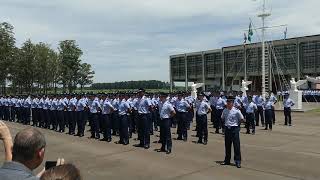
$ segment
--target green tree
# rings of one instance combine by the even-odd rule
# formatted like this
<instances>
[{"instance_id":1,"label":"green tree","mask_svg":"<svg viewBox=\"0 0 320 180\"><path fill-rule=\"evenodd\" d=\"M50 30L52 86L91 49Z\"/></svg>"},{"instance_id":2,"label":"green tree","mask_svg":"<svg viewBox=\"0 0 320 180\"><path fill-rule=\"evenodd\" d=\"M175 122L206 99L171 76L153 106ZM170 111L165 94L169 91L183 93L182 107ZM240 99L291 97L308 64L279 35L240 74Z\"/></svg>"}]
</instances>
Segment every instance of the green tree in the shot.
<instances>
[{"instance_id":1,"label":"green tree","mask_svg":"<svg viewBox=\"0 0 320 180\"><path fill-rule=\"evenodd\" d=\"M84 63L80 65L80 69L78 73L79 77L78 79L78 83L80 86L81 92L83 91L83 87L87 85L91 85L93 82L93 80L92 80L94 76L93 76L95 73L92 69L91 65L87 63Z\"/></svg>"},{"instance_id":2,"label":"green tree","mask_svg":"<svg viewBox=\"0 0 320 180\"><path fill-rule=\"evenodd\" d=\"M61 41L59 44L59 54L61 61L61 83L63 87L63 91L66 91L66 87L68 89L69 93L73 92L76 88L77 83L78 85L78 80L77 78L79 77L78 73L80 69L81 62L80 57L81 57L83 53L82 51L77 44L75 40L64 40L66 41Z\"/></svg>"},{"instance_id":3,"label":"green tree","mask_svg":"<svg viewBox=\"0 0 320 180\"><path fill-rule=\"evenodd\" d=\"M6 82L9 75L10 70L9 72L10 67L11 67L15 49L15 39L13 29L14 31L14 27L10 24L6 22L2 22L1 24L0 22L0 80L1 92L6 95Z\"/></svg>"}]
</instances>

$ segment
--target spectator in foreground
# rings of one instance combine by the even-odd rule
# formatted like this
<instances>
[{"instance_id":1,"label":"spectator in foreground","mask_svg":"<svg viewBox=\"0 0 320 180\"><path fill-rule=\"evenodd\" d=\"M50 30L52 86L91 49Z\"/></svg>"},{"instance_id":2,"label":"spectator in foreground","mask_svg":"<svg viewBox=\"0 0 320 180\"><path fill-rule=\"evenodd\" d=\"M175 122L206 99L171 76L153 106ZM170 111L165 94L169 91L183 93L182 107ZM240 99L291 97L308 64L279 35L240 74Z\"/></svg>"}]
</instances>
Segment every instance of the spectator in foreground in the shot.
<instances>
[{"instance_id":1,"label":"spectator in foreground","mask_svg":"<svg viewBox=\"0 0 320 180\"><path fill-rule=\"evenodd\" d=\"M43 175L41 176L40 180L80 180L82 179L78 168L72 164L66 164L58 166L48 169L50 170L45 171Z\"/></svg>"},{"instance_id":2,"label":"spectator in foreground","mask_svg":"<svg viewBox=\"0 0 320 180\"><path fill-rule=\"evenodd\" d=\"M5 162L0 169L0 180L13 180L17 179L22 180L22 179L33 180L37 180L43 174L44 170L37 176L34 175L32 171L38 167L42 162L44 158L46 143L44 135L36 129L30 128L29 129L25 129L19 132L15 137L13 146L12 151L12 162ZM2 126L3 128L3 123Z\"/></svg>"},{"instance_id":3,"label":"spectator in foreground","mask_svg":"<svg viewBox=\"0 0 320 180\"><path fill-rule=\"evenodd\" d=\"M12 159L12 138L9 130L5 123L2 121L0 121L0 140L2 140L4 145L5 153L5 161L11 161Z\"/></svg>"}]
</instances>

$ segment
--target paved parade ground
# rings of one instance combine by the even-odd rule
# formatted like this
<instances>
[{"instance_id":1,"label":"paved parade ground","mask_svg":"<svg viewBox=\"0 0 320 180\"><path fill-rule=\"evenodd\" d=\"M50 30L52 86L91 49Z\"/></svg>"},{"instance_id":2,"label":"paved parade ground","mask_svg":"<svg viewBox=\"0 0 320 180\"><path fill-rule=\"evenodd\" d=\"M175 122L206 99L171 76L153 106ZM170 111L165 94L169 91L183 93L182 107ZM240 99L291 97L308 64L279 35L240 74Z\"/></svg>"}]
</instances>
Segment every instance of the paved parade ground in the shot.
<instances>
[{"instance_id":1,"label":"paved parade ground","mask_svg":"<svg viewBox=\"0 0 320 180\"><path fill-rule=\"evenodd\" d=\"M133 147L137 142L131 139L130 145L124 146L113 143L118 140L118 136L114 138L112 143L89 139L89 133L86 134L86 138L75 137L42 129L47 139L46 160L54 160L59 157L64 157L66 161L75 163L81 170L84 179L89 180L143 180L159 179L210 180L214 179L221 180L235 180L239 179L252 180L258 179L263 180L320 179L320 112L313 111L305 113L293 113L293 127L283 126L283 117L282 112L277 112L277 121L272 132L263 130L259 126L255 135L248 135L244 134L245 130L243 128L241 133L242 169L238 169L233 166L221 167L218 162L224 160L224 139L222 135L213 134L214 130L209 127L209 140L208 145L194 144L197 139L194 131L189 131L192 135L186 143L181 141L173 140L173 153L169 155L156 152L155 149L160 148L160 144L152 143L150 150ZM7 123L13 135L18 131L27 127L16 123ZM158 140L157 134L152 137L153 142ZM0 151L3 155L3 149L1 144ZM0 162L3 162L3 157L1 157ZM174 133L173 138L177 137Z\"/></svg>"}]
</instances>

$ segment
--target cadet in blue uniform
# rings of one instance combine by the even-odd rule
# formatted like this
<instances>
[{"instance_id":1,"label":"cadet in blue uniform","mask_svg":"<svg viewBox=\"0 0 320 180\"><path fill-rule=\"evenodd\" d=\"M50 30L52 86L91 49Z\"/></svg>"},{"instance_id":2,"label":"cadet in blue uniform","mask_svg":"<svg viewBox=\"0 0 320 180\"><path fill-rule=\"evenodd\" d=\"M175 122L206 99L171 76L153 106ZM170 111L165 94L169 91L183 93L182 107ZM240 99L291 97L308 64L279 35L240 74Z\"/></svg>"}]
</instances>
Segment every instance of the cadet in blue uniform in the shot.
<instances>
[{"instance_id":1,"label":"cadet in blue uniform","mask_svg":"<svg viewBox=\"0 0 320 180\"><path fill-rule=\"evenodd\" d=\"M182 140L187 141L187 126L188 124L187 113L190 109L191 108L187 101L184 98L183 100L183 95L180 91L180 93L178 93L178 98L176 102L175 103L176 110L177 114L178 126L177 130L178 134L178 140Z\"/></svg>"},{"instance_id":2,"label":"cadet in blue uniform","mask_svg":"<svg viewBox=\"0 0 320 180\"><path fill-rule=\"evenodd\" d=\"M65 126L64 111L66 107L66 105L64 99L63 100L62 96L58 96L57 103L57 119L59 128L59 132L63 133L64 131L65 133Z\"/></svg>"},{"instance_id":3,"label":"cadet in blue uniform","mask_svg":"<svg viewBox=\"0 0 320 180\"><path fill-rule=\"evenodd\" d=\"M84 120L85 116L84 113L86 113L85 110L87 108L85 100L83 96L79 95L77 96L76 113L77 125L78 131L76 135L77 136L82 137L84 136L85 128L85 118Z\"/></svg>"},{"instance_id":4,"label":"cadet in blue uniform","mask_svg":"<svg viewBox=\"0 0 320 180\"><path fill-rule=\"evenodd\" d=\"M272 111L274 108L274 103L270 98L269 96L266 96L266 102L264 106L265 112L265 130L268 130L269 127L269 130L272 130L273 118L273 111Z\"/></svg>"},{"instance_id":5,"label":"cadet in blue uniform","mask_svg":"<svg viewBox=\"0 0 320 180\"><path fill-rule=\"evenodd\" d=\"M199 139L197 143L203 144L206 145L208 140L208 130L207 123L208 125L207 118L207 114L212 112L210 106L204 98L204 94L203 93L199 93L201 94L198 94L198 100L196 104L197 114L197 122L199 123L198 128L198 135Z\"/></svg>"},{"instance_id":6,"label":"cadet in blue uniform","mask_svg":"<svg viewBox=\"0 0 320 180\"><path fill-rule=\"evenodd\" d=\"M261 95L257 95L254 97L254 101L258 108L258 110L257 110L255 115L256 121L256 126L259 126L259 117L260 115L262 127L264 127L264 111L263 107L265 102L264 101Z\"/></svg>"},{"instance_id":7,"label":"cadet in blue uniform","mask_svg":"<svg viewBox=\"0 0 320 180\"><path fill-rule=\"evenodd\" d=\"M215 115L214 128L216 129L215 133L219 134L219 129L223 128L222 129L223 133L224 132L223 125L221 118L222 113L226 105L226 100L224 96L224 94L225 93L221 92L219 97L216 103L216 111Z\"/></svg>"},{"instance_id":8,"label":"cadet in blue uniform","mask_svg":"<svg viewBox=\"0 0 320 180\"><path fill-rule=\"evenodd\" d=\"M165 152L168 154L170 154L172 150L171 128L171 119L176 113L171 103L167 99L167 95L163 93L160 96L159 110L160 118L160 140L162 145L160 150L161 152Z\"/></svg>"},{"instance_id":9,"label":"cadet in blue uniform","mask_svg":"<svg viewBox=\"0 0 320 180\"><path fill-rule=\"evenodd\" d=\"M56 95L53 95L51 103L51 108L50 108L52 116L51 115L51 119L52 129L50 130L58 131L57 127L58 129L57 113L58 99L57 101Z\"/></svg>"},{"instance_id":10,"label":"cadet in blue uniform","mask_svg":"<svg viewBox=\"0 0 320 180\"><path fill-rule=\"evenodd\" d=\"M100 130L99 124L98 113L101 112L101 108L100 103L98 97L90 96L92 103L90 105L90 111L91 115L90 115L92 123L91 126L91 138L100 139L100 134L99 130Z\"/></svg>"},{"instance_id":11,"label":"cadet in blue uniform","mask_svg":"<svg viewBox=\"0 0 320 180\"><path fill-rule=\"evenodd\" d=\"M119 134L119 118L118 120L119 116L118 111L119 103L119 99L117 94L115 95L114 96L112 101L112 105L114 108L114 110L112 114L112 135L116 135Z\"/></svg>"},{"instance_id":12,"label":"cadet in blue uniform","mask_svg":"<svg viewBox=\"0 0 320 180\"><path fill-rule=\"evenodd\" d=\"M292 124L291 113L291 109L295 104L291 98L290 98L288 93L286 93L284 98L285 98L283 102L284 110L285 121L285 125L288 125L288 122L290 127Z\"/></svg>"},{"instance_id":13,"label":"cadet in blue uniform","mask_svg":"<svg viewBox=\"0 0 320 180\"><path fill-rule=\"evenodd\" d=\"M70 98L68 102L68 108L69 120L68 118L69 126L69 134L71 135L75 135L76 118L76 105L77 101L73 96L69 96Z\"/></svg>"},{"instance_id":14,"label":"cadet in blue uniform","mask_svg":"<svg viewBox=\"0 0 320 180\"><path fill-rule=\"evenodd\" d=\"M152 110L152 105L150 101L144 96L145 94L145 90L141 88L140 88L138 92L138 100L137 100L135 105L137 109L138 113L138 139L140 140L140 144L136 146L140 147L144 147L145 149L149 149L150 147L150 122L149 116L151 108Z\"/></svg>"},{"instance_id":15,"label":"cadet in blue uniform","mask_svg":"<svg viewBox=\"0 0 320 180\"><path fill-rule=\"evenodd\" d=\"M129 144L129 121L128 117L131 111L130 105L129 105L127 101L128 99L128 95L126 94L121 94L119 97L119 102L120 102L118 111L119 115L119 131L120 139L118 143L120 144L127 145Z\"/></svg>"},{"instance_id":16,"label":"cadet in blue uniform","mask_svg":"<svg viewBox=\"0 0 320 180\"><path fill-rule=\"evenodd\" d=\"M274 102L272 103L275 104L278 102L278 101L275 95L271 92L270 91L271 96L270 97L270 101ZM275 124L276 120L275 114L275 110L274 105L272 111L273 120L273 124Z\"/></svg>"},{"instance_id":17,"label":"cadet in blue uniform","mask_svg":"<svg viewBox=\"0 0 320 180\"><path fill-rule=\"evenodd\" d=\"M247 130L246 134L250 134L250 128L252 128L252 133L254 136L255 132L255 125L256 127L255 120L255 112L257 109L256 103L252 102L252 98L250 95L248 98L248 103L245 107L246 111L246 126Z\"/></svg>"},{"instance_id":18,"label":"cadet in blue uniform","mask_svg":"<svg viewBox=\"0 0 320 180\"><path fill-rule=\"evenodd\" d=\"M220 164L223 165L230 165L231 153L231 147L233 143L234 151L234 160L237 168L241 168L241 161L240 140L240 136L239 138L240 130L240 124L244 119L244 118L241 112L236 108L233 105L234 98L230 96L227 100L227 107L223 112L221 117L224 122L225 126L225 159L223 163Z\"/></svg>"},{"instance_id":19,"label":"cadet in blue uniform","mask_svg":"<svg viewBox=\"0 0 320 180\"><path fill-rule=\"evenodd\" d=\"M106 95L103 95L102 97L104 101L103 103L102 110L103 129L103 140L109 142L113 141L112 140L111 132L112 124L112 116L111 116L113 111L115 110L111 103Z\"/></svg>"}]
</instances>

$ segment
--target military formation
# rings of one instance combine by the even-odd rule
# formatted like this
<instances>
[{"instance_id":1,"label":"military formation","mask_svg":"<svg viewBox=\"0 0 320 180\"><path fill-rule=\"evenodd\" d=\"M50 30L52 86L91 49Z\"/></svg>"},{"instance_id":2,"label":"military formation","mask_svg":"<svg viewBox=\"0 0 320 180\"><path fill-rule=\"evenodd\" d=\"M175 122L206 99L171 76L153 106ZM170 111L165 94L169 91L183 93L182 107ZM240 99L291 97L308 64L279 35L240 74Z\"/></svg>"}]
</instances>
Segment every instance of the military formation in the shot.
<instances>
[{"instance_id":1,"label":"military formation","mask_svg":"<svg viewBox=\"0 0 320 180\"><path fill-rule=\"evenodd\" d=\"M196 135L198 139L197 143L206 145L208 142L208 116L210 113L210 119L216 134L222 134L225 136L226 152L225 160L222 165L230 165L231 149L232 143L234 147L234 159L237 167L241 168L240 140L239 135L241 122L245 124L246 134L256 134L255 127L260 125L271 131L276 120L274 110L274 106L278 101L276 96L272 94L264 100L260 93L252 93L248 96L240 92L226 95L225 92L198 93L197 98L192 97L190 92L180 92L169 94L165 93L147 94L143 88L135 92L106 94L105 93L91 94L69 94L51 95L11 96L0 96L0 119L53 130L58 132L76 136L83 137L87 128L90 126L91 138L111 142L113 138L117 138L116 143L124 145L128 145L133 137L133 134L137 134L136 140L140 142L134 146L150 149L150 136L154 134L154 131L160 131L160 137L158 142L162 145L158 152L165 152L170 155L172 148L172 135L171 130L176 130L177 140L188 142L189 133L195 120L195 127ZM286 92L283 102L285 121L285 125L292 126L291 111L291 107L295 105Z\"/></svg>"}]
</instances>

